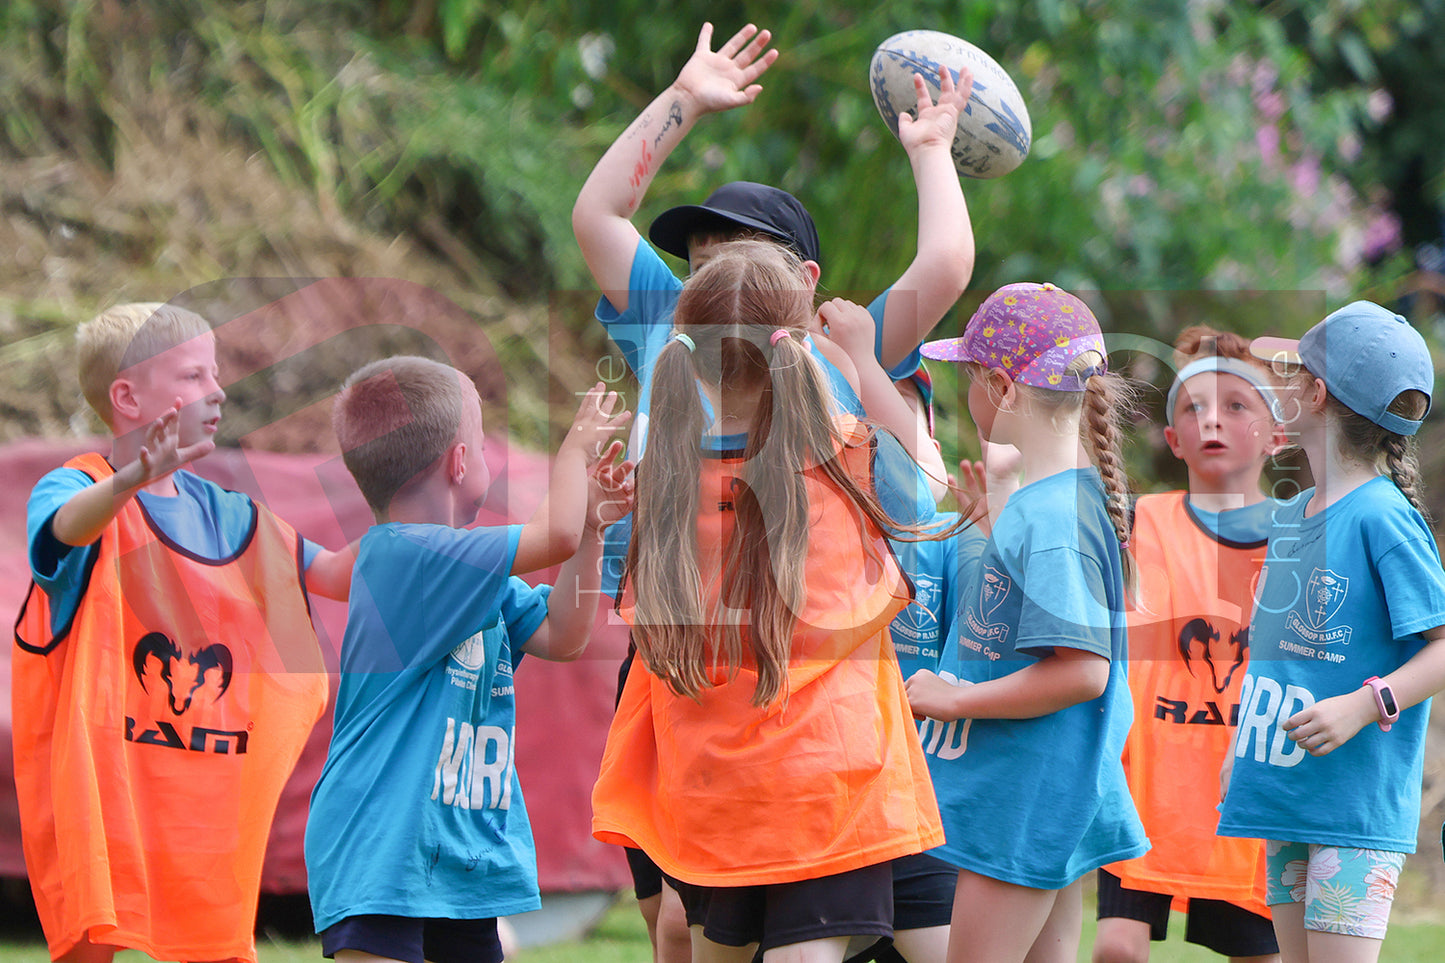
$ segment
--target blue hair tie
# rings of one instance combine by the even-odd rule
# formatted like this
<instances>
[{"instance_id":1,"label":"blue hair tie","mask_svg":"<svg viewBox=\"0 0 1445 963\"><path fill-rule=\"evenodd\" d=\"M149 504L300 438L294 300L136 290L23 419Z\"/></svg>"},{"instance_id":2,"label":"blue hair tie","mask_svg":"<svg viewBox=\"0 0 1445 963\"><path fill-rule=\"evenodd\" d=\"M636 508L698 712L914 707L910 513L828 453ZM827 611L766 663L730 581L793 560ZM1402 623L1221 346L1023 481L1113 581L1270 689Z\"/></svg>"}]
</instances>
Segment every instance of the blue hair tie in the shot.
<instances>
[{"instance_id":1,"label":"blue hair tie","mask_svg":"<svg viewBox=\"0 0 1445 963\"><path fill-rule=\"evenodd\" d=\"M675 332L672 336L672 340L682 343L690 353L695 351L695 344L691 338L687 335L679 332Z\"/></svg>"}]
</instances>

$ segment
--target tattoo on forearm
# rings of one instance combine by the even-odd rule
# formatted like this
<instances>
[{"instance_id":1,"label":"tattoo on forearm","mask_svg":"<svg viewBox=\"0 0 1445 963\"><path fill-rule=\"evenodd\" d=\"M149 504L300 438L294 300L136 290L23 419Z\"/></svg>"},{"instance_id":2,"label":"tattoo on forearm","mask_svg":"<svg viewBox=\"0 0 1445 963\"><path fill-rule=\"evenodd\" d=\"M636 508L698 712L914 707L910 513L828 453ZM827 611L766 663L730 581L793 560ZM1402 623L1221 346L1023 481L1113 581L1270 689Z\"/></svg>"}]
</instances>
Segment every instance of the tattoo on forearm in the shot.
<instances>
[{"instance_id":1,"label":"tattoo on forearm","mask_svg":"<svg viewBox=\"0 0 1445 963\"><path fill-rule=\"evenodd\" d=\"M654 147L659 146L663 138L673 126L681 127L683 123L683 115L679 101L673 101L669 108L666 120L653 142Z\"/></svg>"},{"instance_id":2,"label":"tattoo on forearm","mask_svg":"<svg viewBox=\"0 0 1445 963\"><path fill-rule=\"evenodd\" d=\"M634 206L640 199L639 194L650 178L653 153L647 142L643 140L641 144L641 152L628 181L634 192L633 197Z\"/></svg>"}]
</instances>

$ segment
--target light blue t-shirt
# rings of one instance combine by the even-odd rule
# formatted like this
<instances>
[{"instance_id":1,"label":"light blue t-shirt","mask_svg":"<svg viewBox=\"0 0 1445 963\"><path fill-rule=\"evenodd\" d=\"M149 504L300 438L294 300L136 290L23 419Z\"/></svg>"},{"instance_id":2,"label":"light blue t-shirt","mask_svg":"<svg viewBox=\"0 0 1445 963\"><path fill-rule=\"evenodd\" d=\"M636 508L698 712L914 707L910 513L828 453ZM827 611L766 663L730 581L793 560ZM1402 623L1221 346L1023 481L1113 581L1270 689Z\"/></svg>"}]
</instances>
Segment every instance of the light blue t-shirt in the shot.
<instances>
[{"instance_id":1,"label":"light blue t-shirt","mask_svg":"<svg viewBox=\"0 0 1445 963\"><path fill-rule=\"evenodd\" d=\"M210 561L229 559L246 546L254 530L256 507L250 496L225 489L190 472L181 469L172 476L177 489L177 496L160 496L138 491L136 498L151 526L164 538L191 555ZM99 544L71 547L55 538L51 525L55 512L78 492L96 483L83 470L61 467L46 474L36 484L27 502L27 544L32 577L50 599L52 630L65 626L73 618L87 585L90 570ZM309 566L320 548L314 543L302 539L302 570Z\"/></svg>"},{"instance_id":2,"label":"light blue t-shirt","mask_svg":"<svg viewBox=\"0 0 1445 963\"><path fill-rule=\"evenodd\" d=\"M350 915L379 914L418 918L481 919L531 910L540 906L534 843L514 764L515 708L513 674L522 646L546 618L547 587L532 588L510 574L522 526L464 530L432 525L383 524L372 527L362 538L352 580L332 738L326 762L313 794L305 838L308 885L318 933Z\"/></svg>"},{"instance_id":3,"label":"light blue t-shirt","mask_svg":"<svg viewBox=\"0 0 1445 963\"><path fill-rule=\"evenodd\" d=\"M1249 673L1243 682L1233 770L1218 829L1221 835L1403 852L1416 850L1429 699L1403 712L1387 734L1371 723L1326 756L1314 757L1287 736L1282 724L1291 716L1318 701L1358 690L1367 678L1392 672L1427 645L1421 632L1445 624L1445 572L1428 525L1389 478L1379 476L1312 516L1303 516L1313 488L1282 504L1276 514L1251 623Z\"/></svg>"},{"instance_id":4,"label":"light blue t-shirt","mask_svg":"<svg viewBox=\"0 0 1445 963\"><path fill-rule=\"evenodd\" d=\"M937 670L944 638L954 623L961 584L971 581L987 539L976 525L970 525L943 540L917 542L894 540L890 542L900 567L914 584L915 600L896 617L890 626L890 632L904 680L920 669ZM929 524L944 530L956 523L960 516L956 513L940 513Z\"/></svg>"},{"instance_id":5,"label":"light blue t-shirt","mask_svg":"<svg viewBox=\"0 0 1445 963\"><path fill-rule=\"evenodd\" d=\"M629 456L636 461L644 451L650 404L652 366L672 335L672 316L683 285L651 245L639 238L631 269L627 310L619 313L605 296L599 300L595 314L639 380L640 392L633 416ZM615 598L633 526L630 514L605 530L601 591ZM860 416L864 413L856 393L836 367L814 348L813 353L821 365L840 411ZM889 291L882 293L868 308L875 321L875 354L881 355L883 316ZM895 380L907 377L918 369L921 356L917 347L889 373Z\"/></svg>"},{"instance_id":6,"label":"light blue t-shirt","mask_svg":"<svg viewBox=\"0 0 1445 963\"><path fill-rule=\"evenodd\" d=\"M1120 756L1133 713L1125 678L1127 659L1125 604L1119 545L1105 508L1104 489L1095 470L1068 470L1026 485L1012 496L997 521L972 580L960 596L958 617L940 659L940 674L975 683L1005 677L1060 647L1079 649L1110 658L1109 682L1101 697L1038 718L929 721L921 735L943 818L947 841L932 854L981 875L1033 888L1059 889L1100 866L1143 854L1149 847L1126 784Z\"/></svg>"}]
</instances>

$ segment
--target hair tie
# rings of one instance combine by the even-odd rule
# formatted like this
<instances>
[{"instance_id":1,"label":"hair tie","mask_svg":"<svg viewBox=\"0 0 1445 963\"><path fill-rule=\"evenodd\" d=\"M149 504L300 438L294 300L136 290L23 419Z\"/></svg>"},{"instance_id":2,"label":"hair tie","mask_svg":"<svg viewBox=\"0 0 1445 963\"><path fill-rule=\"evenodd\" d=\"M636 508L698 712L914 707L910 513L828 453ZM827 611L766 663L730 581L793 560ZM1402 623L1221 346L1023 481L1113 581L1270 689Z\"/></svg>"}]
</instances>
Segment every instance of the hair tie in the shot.
<instances>
[{"instance_id":1,"label":"hair tie","mask_svg":"<svg viewBox=\"0 0 1445 963\"><path fill-rule=\"evenodd\" d=\"M672 337L672 340L682 343L690 353L695 351L695 344L689 336L683 333L675 332Z\"/></svg>"},{"instance_id":2,"label":"hair tie","mask_svg":"<svg viewBox=\"0 0 1445 963\"><path fill-rule=\"evenodd\" d=\"M790 332L786 329L778 328L770 337L770 345L774 347L779 343L779 341L790 336Z\"/></svg>"}]
</instances>

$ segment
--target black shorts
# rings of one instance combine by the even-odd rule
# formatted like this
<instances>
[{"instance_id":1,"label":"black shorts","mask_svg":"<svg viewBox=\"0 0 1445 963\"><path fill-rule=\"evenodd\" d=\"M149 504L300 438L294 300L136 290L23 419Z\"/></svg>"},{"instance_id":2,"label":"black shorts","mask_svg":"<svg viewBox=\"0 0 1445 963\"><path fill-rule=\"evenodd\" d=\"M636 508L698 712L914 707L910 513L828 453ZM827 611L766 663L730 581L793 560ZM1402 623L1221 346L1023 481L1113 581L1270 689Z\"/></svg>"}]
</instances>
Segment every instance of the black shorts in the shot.
<instances>
[{"instance_id":1,"label":"black shorts","mask_svg":"<svg viewBox=\"0 0 1445 963\"><path fill-rule=\"evenodd\" d=\"M739 947L757 943L760 951L807 941L839 936L871 935L892 937L892 863L886 862L839 874L790 883L734 887L713 887L693 885L666 877L681 897L689 926L702 925L704 937L716 943Z\"/></svg>"},{"instance_id":2,"label":"black shorts","mask_svg":"<svg viewBox=\"0 0 1445 963\"><path fill-rule=\"evenodd\" d=\"M1278 954L1279 950L1271 919L1225 901L1190 897L1186 922L1185 940L1225 956L1242 957ZM1124 918L1150 924L1150 941L1162 941L1166 939L1172 896L1123 888L1120 878L1100 868L1098 872L1097 919Z\"/></svg>"},{"instance_id":3,"label":"black shorts","mask_svg":"<svg viewBox=\"0 0 1445 963\"><path fill-rule=\"evenodd\" d=\"M639 900L644 900L661 894L662 874L656 864L641 849L623 848L634 885L635 896ZM636 649L629 636L628 652L619 667L615 705L619 703L631 667L635 659Z\"/></svg>"},{"instance_id":4,"label":"black shorts","mask_svg":"<svg viewBox=\"0 0 1445 963\"><path fill-rule=\"evenodd\" d=\"M624 846L624 851L634 884L635 897L640 901L657 896L661 893L663 875L659 868L644 851Z\"/></svg>"},{"instance_id":5,"label":"black shorts","mask_svg":"<svg viewBox=\"0 0 1445 963\"><path fill-rule=\"evenodd\" d=\"M950 925L959 869L925 852L900 858L893 861L893 896L894 908L893 927L895 931Z\"/></svg>"},{"instance_id":6,"label":"black shorts","mask_svg":"<svg viewBox=\"0 0 1445 963\"><path fill-rule=\"evenodd\" d=\"M321 932L323 956L330 959L340 950L355 950L408 963L502 963L503 955L495 918L461 920L412 918L386 915L358 915L341 920Z\"/></svg>"}]
</instances>

